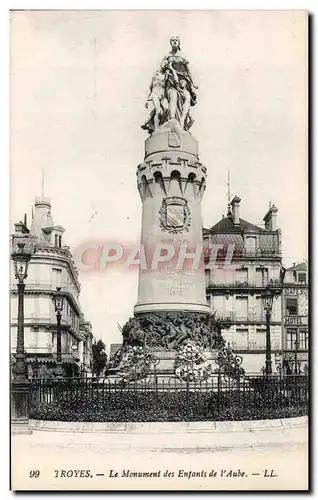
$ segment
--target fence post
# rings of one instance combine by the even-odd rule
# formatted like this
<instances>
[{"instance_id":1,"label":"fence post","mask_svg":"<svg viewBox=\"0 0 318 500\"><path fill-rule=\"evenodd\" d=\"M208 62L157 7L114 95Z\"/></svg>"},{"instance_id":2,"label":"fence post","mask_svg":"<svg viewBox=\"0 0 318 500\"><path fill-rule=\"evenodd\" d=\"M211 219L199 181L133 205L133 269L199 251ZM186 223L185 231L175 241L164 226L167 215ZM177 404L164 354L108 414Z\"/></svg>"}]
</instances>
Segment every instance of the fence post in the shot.
<instances>
[{"instance_id":1,"label":"fence post","mask_svg":"<svg viewBox=\"0 0 318 500\"><path fill-rule=\"evenodd\" d=\"M219 367L218 372L217 385L218 395L218 399L217 397L218 403L218 412L219 412L221 404L220 397L221 399L221 370Z\"/></svg>"},{"instance_id":2,"label":"fence post","mask_svg":"<svg viewBox=\"0 0 318 500\"><path fill-rule=\"evenodd\" d=\"M155 408L157 412L158 409L158 381L157 372L155 371L154 379L155 381Z\"/></svg>"},{"instance_id":3,"label":"fence post","mask_svg":"<svg viewBox=\"0 0 318 500\"><path fill-rule=\"evenodd\" d=\"M11 434L32 434L32 431L29 426L29 406L30 388L30 384L28 380L24 381L17 381L13 380L11 384Z\"/></svg>"},{"instance_id":4,"label":"fence post","mask_svg":"<svg viewBox=\"0 0 318 500\"><path fill-rule=\"evenodd\" d=\"M186 411L187 421L189 417L189 376L187 372L186 383Z\"/></svg>"}]
</instances>

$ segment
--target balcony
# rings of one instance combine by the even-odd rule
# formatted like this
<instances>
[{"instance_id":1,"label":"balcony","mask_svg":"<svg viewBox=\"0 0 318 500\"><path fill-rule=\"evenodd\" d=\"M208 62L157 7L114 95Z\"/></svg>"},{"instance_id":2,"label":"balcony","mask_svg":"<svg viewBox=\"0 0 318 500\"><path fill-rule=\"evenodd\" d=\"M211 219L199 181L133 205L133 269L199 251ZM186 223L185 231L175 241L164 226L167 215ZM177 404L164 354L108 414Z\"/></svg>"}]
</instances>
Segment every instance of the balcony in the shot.
<instances>
[{"instance_id":1,"label":"balcony","mask_svg":"<svg viewBox=\"0 0 318 500\"><path fill-rule=\"evenodd\" d=\"M204 236L204 256L205 262L209 261L212 245L223 245L217 249L217 261L222 261L226 259L228 250L229 250L233 260L248 259L281 259L282 253L279 247L279 242L276 238L270 241L268 240L260 242L259 248L249 249L244 248L244 241L242 237L235 236L232 234L215 234L208 237ZM268 238L269 235L263 235Z\"/></svg>"},{"instance_id":2,"label":"balcony","mask_svg":"<svg viewBox=\"0 0 318 500\"><path fill-rule=\"evenodd\" d=\"M282 252L277 249L273 249L269 250L265 249L257 249L253 251L245 250L245 248L242 252L242 256L247 257L256 258L254 257L259 257L263 259L277 257L281 257L282 253Z\"/></svg>"},{"instance_id":3,"label":"balcony","mask_svg":"<svg viewBox=\"0 0 318 500\"><path fill-rule=\"evenodd\" d=\"M49 280L33 281L27 279L25 282L25 291L43 291L41 290L50 291L55 291L57 285L53 283L53 282ZM60 284L63 293L64 292L70 294L77 298L77 294L75 292L74 287L64 284L66 285ZM12 282L11 286L11 290L13 291L17 291L17 284Z\"/></svg>"},{"instance_id":4,"label":"balcony","mask_svg":"<svg viewBox=\"0 0 318 500\"><path fill-rule=\"evenodd\" d=\"M233 324L257 324L266 325L266 320L265 315L258 311L257 312L253 311L249 312L246 314L242 314L232 311L226 312L216 312L216 320L223 324L229 326ZM271 324L281 324L281 321L276 321L271 319Z\"/></svg>"},{"instance_id":5,"label":"balcony","mask_svg":"<svg viewBox=\"0 0 318 500\"><path fill-rule=\"evenodd\" d=\"M62 358L62 362L65 363L78 363L80 360L77 353L69 351L69 348L64 346L63 348L62 346L62 354L61 352ZM52 352L53 358L54 359L56 359L57 356L56 351L56 347L55 345Z\"/></svg>"},{"instance_id":6,"label":"balcony","mask_svg":"<svg viewBox=\"0 0 318 500\"><path fill-rule=\"evenodd\" d=\"M25 293L33 293L31 292L38 293L53 293L56 289L56 284L53 284L52 281L47 280L43 280L39 282L30 281L26 280L25 285ZM81 312L79 302L78 296L73 287L69 285L61 285L61 289L62 293L64 293L67 298L69 298L74 305L78 312ZM11 293L17 294L17 283L11 283Z\"/></svg>"},{"instance_id":7,"label":"balcony","mask_svg":"<svg viewBox=\"0 0 318 500\"><path fill-rule=\"evenodd\" d=\"M51 317L48 315L44 316L40 316L35 313L26 314L24 318L24 325L45 326L52 326L53 329L56 328L56 324L57 320L55 315ZM65 315L62 315L61 322L61 327L67 330L79 340L83 340L84 338L83 333L79 331L79 328L70 317L66 317ZM11 324L17 324L18 320L17 316L12 316L11 320Z\"/></svg>"},{"instance_id":8,"label":"balcony","mask_svg":"<svg viewBox=\"0 0 318 500\"><path fill-rule=\"evenodd\" d=\"M207 286L207 289L217 289L228 290L226 289L233 290L240 290L238 291L246 290L246 291L250 290L261 289L259 290L265 289L268 285L274 289L279 290L282 288L282 283L280 279L256 279L252 280L252 279L246 281L234 279L226 282L217 283L211 280L210 281Z\"/></svg>"},{"instance_id":9,"label":"balcony","mask_svg":"<svg viewBox=\"0 0 318 500\"><path fill-rule=\"evenodd\" d=\"M54 325L54 320L49 316L39 316L32 313L28 315L25 315L24 320L24 322L27 326L27 324L36 325L46 325L46 326L51 324ZM12 324L17 323L18 319L17 316L12 316L11 321ZM56 324L56 319L55 322Z\"/></svg>"},{"instance_id":10,"label":"balcony","mask_svg":"<svg viewBox=\"0 0 318 500\"><path fill-rule=\"evenodd\" d=\"M245 343L240 342L238 343L234 341L230 344L235 352L265 352L266 348L265 337L263 340L257 341L248 341ZM281 348L278 342L272 340L271 345L271 351L280 350Z\"/></svg>"}]
</instances>

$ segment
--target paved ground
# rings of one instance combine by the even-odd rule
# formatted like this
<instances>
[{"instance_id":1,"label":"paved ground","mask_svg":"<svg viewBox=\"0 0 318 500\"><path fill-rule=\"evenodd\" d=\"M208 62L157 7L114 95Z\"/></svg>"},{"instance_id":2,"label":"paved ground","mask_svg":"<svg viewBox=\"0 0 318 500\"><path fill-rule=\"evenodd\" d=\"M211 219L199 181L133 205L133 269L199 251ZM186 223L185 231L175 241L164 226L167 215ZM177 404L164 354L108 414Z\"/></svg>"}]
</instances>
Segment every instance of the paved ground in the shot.
<instances>
[{"instance_id":1,"label":"paved ground","mask_svg":"<svg viewBox=\"0 0 318 500\"><path fill-rule=\"evenodd\" d=\"M166 433L146 434L90 433L34 431L32 435L18 435L12 437L12 480L14 489L152 489L258 489L307 489L307 428L304 426L295 428L262 430L253 432L209 433ZM153 472L152 477L135 477L130 474L140 472ZM29 477L32 470L40 471L39 477Z\"/></svg>"}]
</instances>

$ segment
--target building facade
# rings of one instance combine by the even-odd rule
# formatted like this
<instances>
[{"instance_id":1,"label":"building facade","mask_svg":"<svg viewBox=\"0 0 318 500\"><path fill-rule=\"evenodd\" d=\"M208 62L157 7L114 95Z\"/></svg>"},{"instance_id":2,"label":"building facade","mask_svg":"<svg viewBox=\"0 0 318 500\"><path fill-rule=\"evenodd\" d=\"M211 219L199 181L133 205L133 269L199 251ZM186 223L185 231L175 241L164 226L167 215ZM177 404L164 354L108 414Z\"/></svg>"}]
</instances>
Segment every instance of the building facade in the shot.
<instances>
[{"instance_id":1,"label":"building facade","mask_svg":"<svg viewBox=\"0 0 318 500\"><path fill-rule=\"evenodd\" d=\"M36 251L30 260L27 277L25 281L24 310L24 342L29 377L49 377L54 375L54 369L56 365L57 331L57 325L56 314L53 299L53 294L57 287L61 287L61 291L64 297L61 325L62 360L65 376L72 376L77 375L82 371L91 371L92 357L92 345L93 337L91 325L84 317L79 301L80 285L76 268L69 247L64 244L64 227L53 224L50 199L43 197L36 197L31 226L27 227L26 216L24 222L15 223L15 235L31 234L34 238ZM18 303L17 288L12 261L11 272L11 350L13 357L16 350Z\"/></svg>"},{"instance_id":2,"label":"building facade","mask_svg":"<svg viewBox=\"0 0 318 500\"><path fill-rule=\"evenodd\" d=\"M230 344L234 351L243 358L242 367L249 373L260 373L265 365L266 329L265 313L263 307L261 295L265 290L266 286L270 285L277 293L281 293L282 267L281 242L281 231L277 227L277 208L272 204L264 217L265 229L255 225L240 218L240 198L236 195L229 206L227 215L209 229L204 229L206 288L207 297L211 310L222 325L222 334L226 342ZM277 365L281 366L282 354L282 307L280 294L274 299L271 320L271 343L273 372L277 371Z\"/></svg>"},{"instance_id":3,"label":"building facade","mask_svg":"<svg viewBox=\"0 0 318 500\"><path fill-rule=\"evenodd\" d=\"M309 360L308 355L309 344L308 325L308 267L306 262L295 264L291 267L285 270L282 294L283 335L283 367L285 373L302 373L308 371L308 364Z\"/></svg>"}]
</instances>

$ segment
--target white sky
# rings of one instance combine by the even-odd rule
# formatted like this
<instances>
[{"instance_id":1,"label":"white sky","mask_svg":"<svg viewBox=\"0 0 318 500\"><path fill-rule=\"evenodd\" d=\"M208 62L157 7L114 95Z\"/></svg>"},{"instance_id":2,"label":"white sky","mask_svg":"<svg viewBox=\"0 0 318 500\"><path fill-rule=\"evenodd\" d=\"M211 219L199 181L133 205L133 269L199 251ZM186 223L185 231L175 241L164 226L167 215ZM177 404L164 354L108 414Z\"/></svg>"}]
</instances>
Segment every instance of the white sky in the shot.
<instances>
[{"instance_id":1,"label":"white sky","mask_svg":"<svg viewBox=\"0 0 318 500\"><path fill-rule=\"evenodd\" d=\"M159 11L31 11L11 13L11 221L21 219L25 211L30 215L34 197L41 194L42 169L45 169L45 195L51 196L53 221L66 227L65 241L73 248L85 242L135 242L140 238L141 202L136 187L136 166L143 161L145 133L139 126L148 118L144 105L151 77L169 48L169 38L174 34L180 36L182 51L187 55L195 82L199 85L198 102L192 113L196 121L191 131L199 142L201 160L208 168L207 190L203 202L203 220L206 227L216 223L226 211L227 171L231 170L231 191L242 198L241 217L255 224L260 224L271 200L279 207L278 221L283 233L284 260L286 265L307 257L307 134L306 125L307 51L306 13L287 11ZM108 343L121 341L116 323L123 324L131 314L137 297L137 272L120 270L92 275L81 273L83 311L93 326L93 334ZM98 214L89 222L95 208Z\"/></svg>"}]
</instances>

